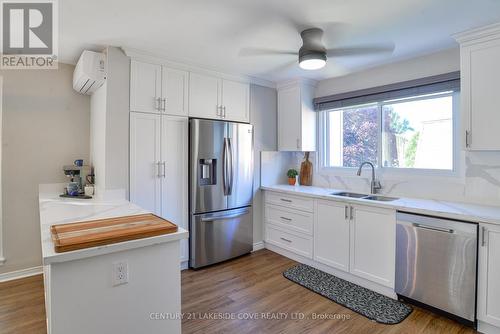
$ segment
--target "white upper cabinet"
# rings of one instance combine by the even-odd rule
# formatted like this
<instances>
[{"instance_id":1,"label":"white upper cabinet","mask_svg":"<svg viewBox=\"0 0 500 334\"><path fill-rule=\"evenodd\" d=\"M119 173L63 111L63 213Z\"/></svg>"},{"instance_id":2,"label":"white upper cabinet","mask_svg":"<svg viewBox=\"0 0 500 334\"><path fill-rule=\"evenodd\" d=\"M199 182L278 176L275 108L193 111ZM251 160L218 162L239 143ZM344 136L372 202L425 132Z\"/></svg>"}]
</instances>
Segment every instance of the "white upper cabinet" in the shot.
<instances>
[{"instance_id":1,"label":"white upper cabinet","mask_svg":"<svg viewBox=\"0 0 500 334\"><path fill-rule=\"evenodd\" d=\"M352 209L351 217L350 244L350 272L356 275L394 289L395 269L395 250L396 228L396 218L395 211L391 209L383 209L369 206L351 205Z\"/></svg>"},{"instance_id":2,"label":"white upper cabinet","mask_svg":"<svg viewBox=\"0 0 500 334\"><path fill-rule=\"evenodd\" d=\"M250 89L249 84L245 83L238 82L230 80L222 79L222 106L223 118L230 120L244 122L249 122L249 101Z\"/></svg>"},{"instance_id":3,"label":"white upper cabinet","mask_svg":"<svg viewBox=\"0 0 500 334\"><path fill-rule=\"evenodd\" d=\"M191 72L189 84L189 116L194 117L213 119L219 119L244 122L249 122L249 84L220 78L213 76Z\"/></svg>"},{"instance_id":4,"label":"white upper cabinet","mask_svg":"<svg viewBox=\"0 0 500 334\"><path fill-rule=\"evenodd\" d=\"M301 142L300 138L301 134L301 109L300 86L293 86L278 90L278 147L279 151L299 151L301 146Z\"/></svg>"},{"instance_id":5,"label":"white upper cabinet","mask_svg":"<svg viewBox=\"0 0 500 334\"><path fill-rule=\"evenodd\" d=\"M299 81L278 86L278 149L281 151L316 151L316 113L313 106L314 91L315 87L313 82L304 82Z\"/></svg>"},{"instance_id":6,"label":"white upper cabinet","mask_svg":"<svg viewBox=\"0 0 500 334\"><path fill-rule=\"evenodd\" d=\"M146 63L133 60L131 62L130 89L130 111L153 113L161 113L173 115L184 116L188 116L188 72L169 68L164 66Z\"/></svg>"},{"instance_id":7,"label":"white upper cabinet","mask_svg":"<svg viewBox=\"0 0 500 334\"><path fill-rule=\"evenodd\" d=\"M246 82L231 80L214 75L187 71L150 63L132 60L131 64L130 85L130 111L202 118L243 122L247 123L250 121L249 116L250 85Z\"/></svg>"},{"instance_id":8,"label":"white upper cabinet","mask_svg":"<svg viewBox=\"0 0 500 334\"><path fill-rule=\"evenodd\" d=\"M348 272L349 270L350 234L349 203L344 203L331 201L317 200L315 211L314 234L314 260L330 266Z\"/></svg>"},{"instance_id":9,"label":"white upper cabinet","mask_svg":"<svg viewBox=\"0 0 500 334\"><path fill-rule=\"evenodd\" d=\"M188 116L188 81L189 79L188 72L170 68L163 66L162 69L162 92L164 113L177 116Z\"/></svg>"},{"instance_id":10,"label":"white upper cabinet","mask_svg":"<svg viewBox=\"0 0 500 334\"><path fill-rule=\"evenodd\" d=\"M460 44L461 66L461 108L463 115L463 124L465 128L463 134L463 143L465 148L471 150L500 150L500 94L498 86L498 79L500 75L500 23L456 35L455 37Z\"/></svg>"},{"instance_id":11,"label":"white upper cabinet","mask_svg":"<svg viewBox=\"0 0 500 334\"><path fill-rule=\"evenodd\" d=\"M139 112L158 113L160 110L161 86L161 65L145 63L132 60L131 62L130 85L130 110Z\"/></svg>"},{"instance_id":12,"label":"white upper cabinet","mask_svg":"<svg viewBox=\"0 0 500 334\"><path fill-rule=\"evenodd\" d=\"M500 326L500 236L500 227L495 225L481 224L480 228L478 277L478 289L477 316L479 320L483 321L496 326Z\"/></svg>"},{"instance_id":13,"label":"white upper cabinet","mask_svg":"<svg viewBox=\"0 0 500 334\"><path fill-rule=\"evenodd\" d=\"M190 72L189 89L189 117L210 118L220 118L221 112L220 99L219 95L220 91L220 83L218 78L208 75Z\"/></svg>"}]
</instances>

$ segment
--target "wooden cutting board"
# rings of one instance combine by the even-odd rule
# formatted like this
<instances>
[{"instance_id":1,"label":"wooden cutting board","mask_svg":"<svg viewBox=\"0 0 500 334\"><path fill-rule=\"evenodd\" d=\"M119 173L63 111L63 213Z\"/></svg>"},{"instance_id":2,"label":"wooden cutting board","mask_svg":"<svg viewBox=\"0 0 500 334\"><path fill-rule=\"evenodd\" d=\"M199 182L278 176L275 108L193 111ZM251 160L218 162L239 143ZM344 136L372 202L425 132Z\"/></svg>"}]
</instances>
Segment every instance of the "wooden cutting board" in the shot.
<instances>
[{"instance_id":1,"label":"wooden cutting board","mask_svg":"<svg viewBox=\"0 0 500 334\"><path fill-rule=\"evenodd\" d=\"M96 220L79 223L75 223L55 225L51 226L52 239L54 243L56 253L64 252L99 246L155 236L177 232L178 229L176 225L153 214L140 214L142 215L127 216L115 218Z\"/></svg>"}]
</instances>

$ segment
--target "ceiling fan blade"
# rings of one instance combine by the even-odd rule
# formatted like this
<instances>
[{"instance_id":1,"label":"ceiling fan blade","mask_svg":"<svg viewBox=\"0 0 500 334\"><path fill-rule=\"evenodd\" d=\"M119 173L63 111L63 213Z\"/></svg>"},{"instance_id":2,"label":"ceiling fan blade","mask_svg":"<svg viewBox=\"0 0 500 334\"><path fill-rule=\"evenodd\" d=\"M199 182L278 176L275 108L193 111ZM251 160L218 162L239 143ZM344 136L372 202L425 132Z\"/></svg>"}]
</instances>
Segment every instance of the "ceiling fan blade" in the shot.
<instances>
[{"instance_id":1,"label":"ceiling fan blade","mask_svg":"<svg viewBox=\"0 0 500 334\"><path fill-rule=\"evenodd\" d=\"M270 70L270 72L274 73L278 73L290 70L299 66L297 60L293 60L295 61L289 61Z\"/></svg>"},{"instance_id":2,"label":"ceiling fan blade","mask_svg":"<svg viewBox=\"0 0 500 334\"><path fill-rule=\"evenodd\" d=\"M395 47L394 44L379 44L377 45L368 45L348 47L337 48L327 49L326 52L328 57L358 56L367 55L382 53L392 53Z\"/></svg>"},{"instance_id":3,"label":"ceiling fan blade","mask_svg":"<svg viewBox=\"0 0 500 334\"><path fill-rule=\"evenodd\" d=\"M296 56L299 54L295 51L285 50L280 50L264 48L254 48L248 47L250 48L244 48L239 51L238 55L241 56L271 56L275 55L284 56L282 55L289 56Z\"/></svg>"}]
</instances>

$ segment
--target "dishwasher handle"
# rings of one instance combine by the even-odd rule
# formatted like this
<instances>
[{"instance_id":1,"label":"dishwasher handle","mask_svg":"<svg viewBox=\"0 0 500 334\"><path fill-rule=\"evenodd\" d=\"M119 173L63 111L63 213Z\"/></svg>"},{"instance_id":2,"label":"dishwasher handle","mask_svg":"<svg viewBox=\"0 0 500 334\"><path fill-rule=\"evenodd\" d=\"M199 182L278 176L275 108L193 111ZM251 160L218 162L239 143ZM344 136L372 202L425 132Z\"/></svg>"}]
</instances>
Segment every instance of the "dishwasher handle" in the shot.
<instances>
[{"instance_id":1,"label":"dishwasher handle","mask_svg":"<svg viewBox=\"0 0 500 334\"><path fill-rule=\"evenodd\" d=\"M417 223L413 223L413 227L414 226L418 228L425 229L433 231L437 231L447 233L453 234L454 232L454 230L453 229L443 228L431 226L421 224Z\"/></svg>"}]
</instances>

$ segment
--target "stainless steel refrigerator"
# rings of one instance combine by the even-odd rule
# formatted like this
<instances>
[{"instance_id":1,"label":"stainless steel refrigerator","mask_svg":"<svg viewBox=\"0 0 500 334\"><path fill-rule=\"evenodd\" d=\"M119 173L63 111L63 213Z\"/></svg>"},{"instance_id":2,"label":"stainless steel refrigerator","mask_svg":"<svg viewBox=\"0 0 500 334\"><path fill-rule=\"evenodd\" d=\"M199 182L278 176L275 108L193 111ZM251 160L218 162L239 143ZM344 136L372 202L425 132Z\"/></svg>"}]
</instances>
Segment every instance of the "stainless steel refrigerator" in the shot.
<instances>
[{"instance_id":1,"label":"stainless steel refrigerator","mask_svg":"<svg viewBox=\"0 0 500 334\"><path fill-rule=\"evenodd\" d=\"M252 250L253 238L252 206L253 188L253 126L248 124L200 119L191 119L189 124L190 148L189 156L190 208L190 249L189 264L193 269L223 261L248 253Z\"/></svg>"}]
</instances>

